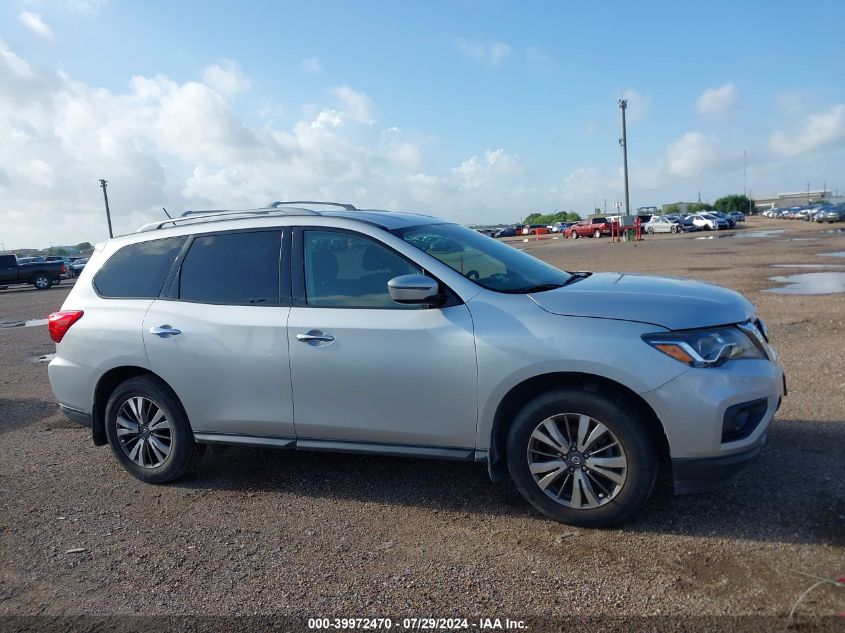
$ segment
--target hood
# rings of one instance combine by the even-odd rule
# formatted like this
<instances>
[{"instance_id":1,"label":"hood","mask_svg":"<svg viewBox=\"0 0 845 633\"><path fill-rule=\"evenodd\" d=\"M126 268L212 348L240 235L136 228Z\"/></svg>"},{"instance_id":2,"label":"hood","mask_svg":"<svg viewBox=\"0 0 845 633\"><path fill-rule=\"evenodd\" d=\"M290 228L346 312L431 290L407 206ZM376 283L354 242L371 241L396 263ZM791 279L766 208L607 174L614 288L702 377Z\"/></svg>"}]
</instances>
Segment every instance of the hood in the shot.
<instances>
[{"instance_id":1,"label":"hood","mask_svg":"<svg viewBox=\"0 0 845 633\"><path fill-rule=\"evenodd\" d=\"M631 274L609 273L597 273L562 288L529 295L543 310L560 315L603 318L650 323L673 329L688 329L738 323L748 320L754 315L754 306L737 292L709 284L696 281Z\"/></svg>"}]
</instances>

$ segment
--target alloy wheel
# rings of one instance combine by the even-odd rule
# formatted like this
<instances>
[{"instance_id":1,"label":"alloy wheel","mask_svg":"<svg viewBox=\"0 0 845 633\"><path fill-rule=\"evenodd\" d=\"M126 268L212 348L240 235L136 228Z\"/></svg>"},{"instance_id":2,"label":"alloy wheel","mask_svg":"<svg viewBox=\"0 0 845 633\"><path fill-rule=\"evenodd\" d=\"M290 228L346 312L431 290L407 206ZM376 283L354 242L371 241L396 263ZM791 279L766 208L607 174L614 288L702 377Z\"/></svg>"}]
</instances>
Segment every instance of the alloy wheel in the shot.
<instances>
[{"instance_id":1,"label":"alloy wheel","mask_svg":"<svg viewBox=\"0 0 845 633\"><path fill-rule=\"evenodd\" d=\"M141 396L132 396L123 403L118 411L116 422L117 437L123 450L132 461L143 468L155 468L161 466L168 458L171 452L173 439L173 428L164 410L151 399Z\"/></svg>"},{"instance_id":2,"label":"alloy wheel","mask_svg":"<svg viewBox=\"0 0 845 633\"><path fill-rule=\"evenodd\" d=\"M536 484L549 497L561 505L575 509L591 509L605 505L617 496L626 482L628 469L627 460L624 449L614 433L599 421L587 415L575 413L565 413L549 417L539 423L530 436L527 451L529 470Z\"/></svg>"}]
</instances>

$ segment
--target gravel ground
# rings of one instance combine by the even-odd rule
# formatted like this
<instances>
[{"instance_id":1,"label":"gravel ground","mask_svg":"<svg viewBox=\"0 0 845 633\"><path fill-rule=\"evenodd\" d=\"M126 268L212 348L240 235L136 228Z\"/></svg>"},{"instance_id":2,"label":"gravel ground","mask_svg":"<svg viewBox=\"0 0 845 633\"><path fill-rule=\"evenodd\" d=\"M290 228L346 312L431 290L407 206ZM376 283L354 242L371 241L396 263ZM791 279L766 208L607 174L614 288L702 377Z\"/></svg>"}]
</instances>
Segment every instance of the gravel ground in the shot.
<instances>
[{"instance_id":1,"label":"gravel ground","mask_svg":"<svg viewBox=\"0 0 845 633\"><path fill-rule=\"evenodd\" d=\"M845 294L810 296L770 294L762 290L778 286L769 276L813 271L774 269L771 264L845 264L845 259L817 255L845 249L845 235L802 222L750 218L739 237L708 235L658 236L637 244L613 244L607 239L512 241L514 245L564 268L656 273L697 278L740 290L759 307L786 368L790 392L773 424L763 456L734 483L714 493L675 498L662 486L641 514L613 530L585 530L554 523L535 513L508 482L491 484L484 465L234 448L207 454L197 471L173 486L144 486L123 472L106 447L94 448L88 431L65 420L57 410L47 379L46 365L32 360L54 350L45 327L0 328L0 615L237 615L442 617L681 616L754 616L743 620L721 619L720 629L755 622L781 628L794 601L813 581L799 572L831 578L845 574ZM59 307L69 291L66 284L44 292L25 289L0 290L0 323L42 317ZM799 609L804 616L831 615L845 610L845 588L818 588ZM747 237L758 228L786 230L767 237Z\"/></svg>"}]
</instances>

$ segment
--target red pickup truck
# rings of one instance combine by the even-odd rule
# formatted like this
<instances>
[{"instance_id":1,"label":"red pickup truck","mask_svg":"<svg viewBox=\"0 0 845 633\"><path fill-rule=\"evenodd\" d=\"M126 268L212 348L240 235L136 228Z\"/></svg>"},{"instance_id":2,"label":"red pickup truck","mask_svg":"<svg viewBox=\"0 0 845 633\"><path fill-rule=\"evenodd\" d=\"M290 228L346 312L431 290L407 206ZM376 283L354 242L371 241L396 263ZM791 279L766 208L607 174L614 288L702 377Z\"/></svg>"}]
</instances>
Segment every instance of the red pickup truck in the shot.
<instances>
[{"instance_id":1,"label":"red pickup truck","mask_svg":"<svg viewBox=\"0 0 845 633\"><path fill-rule=\"evenodd\" d=\"M636 229L634 224L620 226L620 221L597 217L583 220L567 228L563 232L564 238L569 238L576 239L580 237L591 237L598 238L604 236L610 236L614 233L618 233Z\"/></svg>"},{"instance_id":2,"label":"red pickup truck","mask_svg":"<svg viewBox=\"0 0 845 633\"><path fill-rule=\"evenodd\" d=\"M590 219L582 220L578 223L574 224L563 231L565 238L576 239L580 237L591 237L598 238L604 235L610 235L611 229L611 223L605 218L592 218Z\"/></svg>"}]
</instances>

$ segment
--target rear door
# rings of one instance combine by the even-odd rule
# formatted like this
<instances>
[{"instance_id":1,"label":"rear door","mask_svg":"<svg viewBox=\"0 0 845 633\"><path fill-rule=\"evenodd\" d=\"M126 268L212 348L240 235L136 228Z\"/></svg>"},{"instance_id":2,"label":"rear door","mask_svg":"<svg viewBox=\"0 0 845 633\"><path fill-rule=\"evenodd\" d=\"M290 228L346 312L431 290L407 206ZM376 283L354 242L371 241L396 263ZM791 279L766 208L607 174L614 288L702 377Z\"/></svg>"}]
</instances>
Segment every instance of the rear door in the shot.
<instances>
[{"instance_id":1,"label":"rear door","mask_svg":"<svg viewBox=\"0 0 845 633\"><path fill-rule=\"evenodd\" d=\"M254 435L291 441L295 438L286 324L290 308L288 304L288 275L281 275L281 257L285 249L284 230L274 229L198 234L186 245L161 297L150 306L143 323L143 336L152 369L171 385L185 407L195 434L207 440L224 433L233 441L247 441Z\"/></svg>"},{"instance_id":2,"label":"rear door","mask_svg":"<svg viewBox=\"0 0 845 633\"><path fill-rule=\"evenodd\" d=\"M294 231L292 272L294 301L288 327L298 444L337 442L334 448L342 448L344 443L357 442L423 447L475 449L477 414L477 370L473 326L468 308L456 299L443 308L398 305L390 299L386 282L395 276L422 272L419 267L371 236L331 229L309 228Z\"/></svg>"}]
</instances>

